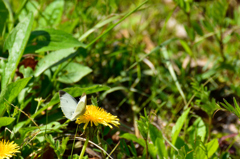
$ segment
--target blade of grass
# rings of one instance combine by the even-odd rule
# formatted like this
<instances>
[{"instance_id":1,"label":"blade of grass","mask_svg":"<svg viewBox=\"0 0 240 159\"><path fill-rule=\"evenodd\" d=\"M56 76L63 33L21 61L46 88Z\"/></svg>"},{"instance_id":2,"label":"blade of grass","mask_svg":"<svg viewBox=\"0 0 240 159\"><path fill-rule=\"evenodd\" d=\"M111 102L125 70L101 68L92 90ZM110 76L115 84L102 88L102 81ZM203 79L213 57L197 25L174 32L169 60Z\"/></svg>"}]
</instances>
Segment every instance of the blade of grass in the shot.
<instances>
[{"instance_id":1,"label":"blade of grass","mask_svg":"<svg viewBox=\"0 0 240 159\"><path fill-rule=\"evenodd\" d=\"M142 6L146 3L147 3L148 0L146 0L133 10L127 14L121 19L116 23L112 25L104 32L96 38L85 47L88 48L90 46L103 36L111 30L120 23L128 17L133 13L136 11Z\"/></svg>"},{"instance_id":2,"label":"blade of grass","mask_svg":"<svg viewBox=\"0 0 240 159\"><path fill-rule=\"evenodd\" d=\"M161 52L162 52L164 57L166 61L166 64L171 75L175 83L175 86L176 84L178 90L184 101L185 106L187 103L184 93L182 90L182 89L179 83L175 73L172 65L170 61L169 60L168 52L166 48L164 47L162 47Z\"/></svg>"},{"instance_id":3,"label":"blade of grass","mask_svg":"<svg viewBox=\"0 0 240 159\"><path fill-rule=\"evenodd\" d=\"M154 48L151 52L145 55L140 59L130 66L126 71L128 71L134 67L140 62L142 61L148 56L153 53L157 51L164 46L165 46L171 42L177 40L177 38L173 38L169 39L165 41L158 46Z\"/></svg>"},{"instance_id":4,"label":"blade of grass","mask_svg":"<svg viewBox=\"0 0 240 159\"><path fill-rule=\"evenodd\" d=\"M118 15L111 17L103 21L101 21L94 26L94 27L90 29L86 32L77 40L82 41L85 39L92 33L96 30L109 23L119 18L120 16L121 15Z\"/></svg>"}]
</instances>

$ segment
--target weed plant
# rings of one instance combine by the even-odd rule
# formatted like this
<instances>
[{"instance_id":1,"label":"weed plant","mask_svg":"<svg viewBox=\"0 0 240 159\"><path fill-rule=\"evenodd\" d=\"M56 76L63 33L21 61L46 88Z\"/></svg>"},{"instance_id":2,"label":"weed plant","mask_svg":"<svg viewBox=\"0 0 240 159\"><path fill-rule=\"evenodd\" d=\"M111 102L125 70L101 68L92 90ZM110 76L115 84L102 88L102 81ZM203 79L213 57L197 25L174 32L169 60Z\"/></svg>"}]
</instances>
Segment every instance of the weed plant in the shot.
<instances>
[{"instance_id":1,"label":"weed plant","mask_svg":"<svg viewBox=\"0 0 240 159\"><path fill-rule=\"evenodd\" d=\"M240 99L240 53L240 3L236 0L195 1L191 0L135 1L103 0L82 1L58 0L0 0L0 79L1 83L0 104L0 158L59 158L114 158L118 159L125 158L193 159L240 158L239 126L240 110L238 103ZM76 121L68 122L59 105L59 90L63 90L78 100L83 93L87 94L87 104L100 107L106 111L103 116L97 112L90 119L85 116L80 116ZM84 118L84 122L80 122L80 118ZM109 123L103 123L108 119Z\"/></svg>"}]
</instances>

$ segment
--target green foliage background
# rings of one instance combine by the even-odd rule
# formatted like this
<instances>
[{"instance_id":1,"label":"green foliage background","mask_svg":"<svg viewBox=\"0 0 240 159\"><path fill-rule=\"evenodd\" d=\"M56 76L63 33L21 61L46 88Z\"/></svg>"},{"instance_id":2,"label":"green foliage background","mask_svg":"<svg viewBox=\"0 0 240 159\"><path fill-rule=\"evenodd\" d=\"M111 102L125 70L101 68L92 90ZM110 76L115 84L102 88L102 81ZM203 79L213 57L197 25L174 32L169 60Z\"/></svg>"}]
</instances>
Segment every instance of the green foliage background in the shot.
<instances>
[{"instance_id":1,"label":"green foliage background","mask_svg":"<svg viewBox=\"0 0 240 159\"><path fill-rule=\"evenodd\" d=\"M121 124L119 128L110 129L106 127L102 127L99 132L101 139L92 138L93 142L98 144L115 158L236 158L240 155L239 146L239 108L238 103L240 95L240 63L239 58L240 42L240 3L235 0L195 1L191 0L137 1L102 0L97 1L31 0L18 1L12 0L0 0L0 77L1 83L0 106L0 124L1 130L0 137L17 143L22 146L17 158L43 158L50 151L57 158L71 158L71 152L76 126L75 122L65 123L65 119L59 107L59 100L58 91L63 90L75 97L79 97L83 93L88 94L90 104L90 96L94 104L102 107L119 118ZM75 147L73 157L77 158L82 147ZM97 148L89 146L105 158L104 154ZM94 156L90 153L86 153L84 157ZM82 129L77 134L82 134ZM18 108L12 107L11 103ZM19 110L28 114L27 116ZM33 119L38 126L34 124Z\"/></svg>"}]
</instances>

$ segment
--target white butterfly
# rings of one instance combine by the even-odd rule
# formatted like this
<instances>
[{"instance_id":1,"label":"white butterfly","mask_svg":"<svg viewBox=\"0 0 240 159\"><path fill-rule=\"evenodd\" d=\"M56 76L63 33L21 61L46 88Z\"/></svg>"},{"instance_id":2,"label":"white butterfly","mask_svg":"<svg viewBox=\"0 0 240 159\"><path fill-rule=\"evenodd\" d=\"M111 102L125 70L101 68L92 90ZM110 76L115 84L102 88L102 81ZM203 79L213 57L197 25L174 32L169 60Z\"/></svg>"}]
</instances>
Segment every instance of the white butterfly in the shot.
<instances>
[{"instance_id":1,"label":"white butterfly","mask_svg":"<svg viewBox=\"0 0 240 159\"><path fill-rule=\"evenodd\" d=\"M59 91L60 101L60 105L63 112L66 117L67 118L72 121L76 120L76 118L77 118L85 113L86 109L86 102L87 100L86 95L87 94L83 93L78 103L77 102L75 98L74 98L69 94L61 90Z\"/></svg>"}]
</instances>

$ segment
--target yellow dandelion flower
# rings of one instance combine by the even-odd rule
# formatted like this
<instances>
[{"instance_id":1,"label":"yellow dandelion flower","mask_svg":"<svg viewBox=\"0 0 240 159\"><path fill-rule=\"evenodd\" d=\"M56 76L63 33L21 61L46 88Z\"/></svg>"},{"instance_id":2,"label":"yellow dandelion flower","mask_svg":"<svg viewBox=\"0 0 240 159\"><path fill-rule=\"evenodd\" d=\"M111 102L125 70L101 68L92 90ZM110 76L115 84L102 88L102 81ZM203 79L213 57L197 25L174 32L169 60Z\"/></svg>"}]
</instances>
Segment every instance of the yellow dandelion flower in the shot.
<instances>
[{"instance_id":1,"label":"yellow dandelion flower","mask_svg":"<svg viewBox=\"0 0 240 159\"><path fill-rule=\"evenodd\" d=\"M9 141L5 142L7 141L3 140L1 141L0 142L0 159L8 159L13 156L15 155L13 154L21 151L18 151L19 147L19 146L12 141L10 144Z\"/></svg>"},{"instance_id":2,"label":"yellow dandelion flower","mask_svg":"<svg viewBox=\"0 0 240 159\"><path fill-rule=\"evenodd\" d=\"M86 113L85 111L84 115L79 116L76 121L77 124L85 123L84 128L85 129L90 121L92 127L93 124L91 123L94 123L94 125L98 126L98 124L103 124L105 126L110 126L108 127L112 128L112 125L116 126L120 125L119 120L117 117L118 116L113 116L112 114L108 113L103 109L99 107L91 105L87 105L89 106L86 106Z\"/></svg>"}]
</instances>

